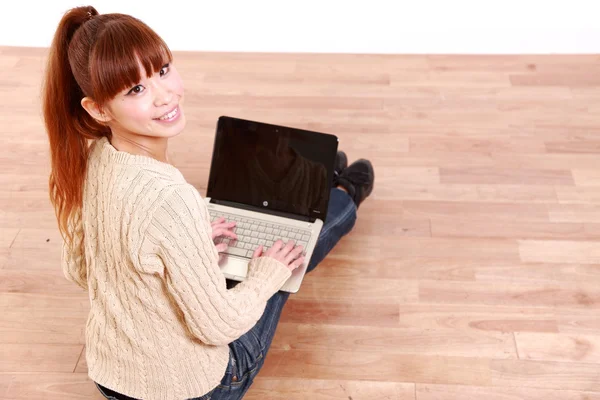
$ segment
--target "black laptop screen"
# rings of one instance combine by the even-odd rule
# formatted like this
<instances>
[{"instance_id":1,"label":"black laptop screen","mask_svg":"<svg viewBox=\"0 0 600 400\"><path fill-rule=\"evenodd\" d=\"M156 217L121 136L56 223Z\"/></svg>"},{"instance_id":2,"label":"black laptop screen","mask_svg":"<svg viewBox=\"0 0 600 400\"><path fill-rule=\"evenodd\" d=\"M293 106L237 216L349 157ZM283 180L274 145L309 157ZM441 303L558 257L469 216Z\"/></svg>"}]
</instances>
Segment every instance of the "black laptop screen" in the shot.
<instances>
[{"instance_id":1,"label":"black laptop screen","mask_svg":"<svg viewBox=\"0 0 600 400\"><path fill-rule=\"evenodd\" d=\"M207 194L213 200L243 204L276 214L288 213L306 217L311 220L317 218L325 220L333 174L333 167L339 139L333 135L250 121L227 117L221 117L218 121Z\"/></svg>"}]
</instances>

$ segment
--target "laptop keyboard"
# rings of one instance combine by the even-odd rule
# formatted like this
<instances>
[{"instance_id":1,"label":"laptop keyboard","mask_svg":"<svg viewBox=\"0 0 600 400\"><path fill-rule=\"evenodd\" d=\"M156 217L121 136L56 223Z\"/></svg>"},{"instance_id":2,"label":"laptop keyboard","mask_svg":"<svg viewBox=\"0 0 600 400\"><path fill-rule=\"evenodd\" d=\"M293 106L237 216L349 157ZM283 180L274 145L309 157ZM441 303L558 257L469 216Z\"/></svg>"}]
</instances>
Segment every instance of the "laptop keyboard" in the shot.
<instances>
[{"instance_id":1,"label":"laptop keyboard","mask_svg":"<svg viewBox=\"0 0 600 400\"><path fill-rule=\"evenodd\" d=\"M215 240L215 244L224 243L228 243L228 248L224 253L242 257L251 258L254 252L259 245L263 245L265 251L273 246L274 242L280 239L287 243L288 240L294 240L296 245L301 245L306 249L307 244L310 239L311 231L278 224L253 218L243 217L237 215L209 210L211 222L223 216L227 222L236 221L236 226L234 231L238 237L237 240L230 238L220 237Z\"/></svg>"}]
</instances>

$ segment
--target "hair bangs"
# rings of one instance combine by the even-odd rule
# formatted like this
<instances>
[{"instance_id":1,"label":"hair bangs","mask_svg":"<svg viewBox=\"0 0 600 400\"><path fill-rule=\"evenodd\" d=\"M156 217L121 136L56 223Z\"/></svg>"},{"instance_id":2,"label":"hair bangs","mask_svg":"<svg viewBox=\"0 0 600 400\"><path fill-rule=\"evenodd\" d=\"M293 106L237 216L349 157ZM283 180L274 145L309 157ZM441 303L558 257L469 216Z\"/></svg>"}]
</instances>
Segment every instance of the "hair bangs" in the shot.
<instances>
[{"instance_id":1,"label":"hair bangs","mask_svg":"<svg viewBox=\"0 0 600 400\"><path fill-rule=\"evenodd\" d=\"M161 37L141 21L123 14L120 18L111 20L107 25L105 30L99 38L92 52L90 59L90 75L93 93L92 97L97 103L102 104L113 98L120 92L137 84L141 81L140 70L140 64L149 78L159 71L164 64L172 61L172 53Z\"/></svg>"}]
</instances>

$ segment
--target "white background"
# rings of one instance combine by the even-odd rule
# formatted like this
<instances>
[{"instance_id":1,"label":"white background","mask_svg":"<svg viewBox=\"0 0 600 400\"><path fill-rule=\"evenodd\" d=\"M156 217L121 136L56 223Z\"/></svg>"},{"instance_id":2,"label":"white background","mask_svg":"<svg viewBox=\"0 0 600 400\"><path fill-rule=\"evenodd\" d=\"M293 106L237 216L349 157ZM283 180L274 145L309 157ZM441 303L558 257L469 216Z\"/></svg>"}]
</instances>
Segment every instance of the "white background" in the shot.
<instances>
[{"instance_id":1,"label":"white background","mask_svg":"<svg viewBox=\"0 0 600 400\"><path fill-rule=\"evenodd\" d=\"M600 53L600 2L589 0L556 1L552 0L419 0L403 1L383 0L347 1L327 0L276 1L258 0L233 1L135 0L98 0L91 4L101 13L117 12L130 14L144 21L160 34L174 50L257 52L395 53L502 54L537 53ZM28 1L4 0L0 12L0 46L23 46L48 47L60 16L69 8L89 4L67 0Z\"/></svg>"}]
</instances>

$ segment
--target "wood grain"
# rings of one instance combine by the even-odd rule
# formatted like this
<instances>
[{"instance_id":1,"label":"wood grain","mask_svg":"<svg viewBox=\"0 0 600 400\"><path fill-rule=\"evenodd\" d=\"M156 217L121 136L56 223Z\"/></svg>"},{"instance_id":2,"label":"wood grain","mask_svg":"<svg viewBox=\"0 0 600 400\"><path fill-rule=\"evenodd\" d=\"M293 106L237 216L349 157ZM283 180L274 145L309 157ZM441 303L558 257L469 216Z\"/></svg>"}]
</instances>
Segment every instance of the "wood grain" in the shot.
<instances>
[{"instance_id":1,"label":"wood grain","mask_svg":"<svg viewBox=\"0 0 600 400\"><path fill-rule=\"evenodd\" d=\"M191 184L205 195L217 117L227 115L335 134L351 162L361 157L372 160L376 173L375 191L359 210L355 228L306 279L300 292L290 297L265 364L246 399L288 399L515 400L598 400L600 396L600 314L600 139L600 58L596 55L522 55L506 56L204 53L175 52L175 62L186 85L187 131L170 141L169 156ZM61 239L48 197L49 151L41 116L39 91L48 49L0 47L0 131L5 149L0 156L0 394L1 399L103 399L87 375L84 328L90 305L87 293L65 279L60 268Z\"/></svg>"},{"instance_id":2,"label":"wood grain","mask_svg":"<svg viewBox=\"0 0 600 400\"><path fill-rule=\"evenodd\" d=\"M307 393L310 393L310 399L319 400L346 400L350 399L357 400L387 399L392 400L415 400L415 385L411 383L378 382L372 381L326 380L310 379L303 379L298 382L294 380L273 378L264 378L256 381L250 392L243 398L251 400L303 400L307 398Z\"/></svg>"},{"instance_id":3,"label":"wood grain","mask_svg":"<svg viewBox=\"0 0 600 400\"><path fill-rule=\"evenodd\" d=\"M93 382L87 375L87 373L57 372L33 372L29 373L0 373L0 387L5 385L7 389L6 394L1 398L5 400L57 399L105 400L105 398L96 388Z\"/></svg>"},{"instance_id":4,"label":"wood grain","mask_svg":"<svg viewBox=\"0 0 600 400\"><path fill-rule=\"evenodd\" d=\"M27 343L2 343L3 356L0 360L0 372L44 372L48 371L59 372L73 372L82 349L84 345L68 344L51 344L45 343L41 344Z\"/></svg>"},{"instance_id":5,"label":"wood grain","mask_svg":"<svg viewBox=\"0 0 600 400\"><path fill-rule=\"evenodd\" d=\"M552 389L600 392L600 368L599 364L564 362L534 361L519 360L492 360L491 365L492 385L504 387L526 387L544 389Z\"/></svg>"},{"instance_id":6,"label":"wood grain","mask_svg":"<svg viewBox=\"0 0 600 400\"><path fill-rule=\"evenodd\" d=\"M416 390L416 398L419 400L475 400L479 399L496 400L600 400L600 393L594 392L585 392L578 390L548 390L537 388L530 388L526 387L522 388L487 387L455 385L444 385L418 384Z\"/></svg>"},{"instance_id":7,"label":"wood grain","mask_svg":"<svg viewBox=\"0 0 600 400\"><path fill-rule=\"evenodd\" d=\"M596 364L600 363L600 335L571 335L563 334L518 332L515 335L516 342L519 353L521 359L529 360L583 362Z\"/></svg>"},{"instance_id":8,"label":"wood grain","mask_svg":"<svg viewBox=\"0 0 600 400\"><path fill-rule=\"evenodd\" d=\"M519 249L522 261L527 262L534 262L583 263L596 264L600 263L600 241L577 241L555 240L550 241L530 240L519 240Z\"/></svg>"},{"instance_id":9,"label":"wood grain","mask_svg":"<svg viewBox=\"0 0 600 400\"><path fill-rule=\"evenodd\" d=\"M489 331L478 331L458 332L454 330L443 330L429 331L380 327L374 333L372 327L359 326L319 325L310 324L282 323L278 328L280 335L276 337L273 343L273 348L284 350L296 349L305 350L315 349L366 352L375 352L380 348L384 347L388 349L388 353L425 355L434 355L502 358L517 358L513 340L512 334Z\"/></svg>"},{"instance_id":10,"label":"wood grain","mask_svg":"<svg viewBox=\"0 0 600 400\"><path fill-rule=\"evenodd\" d=\"M385 352L367 352L328 350L322 350L318 352L301 350L279 350L273 349L264 367L265 375L277 377L319 379L336 379L353 380L358 379L391 382L439 383L481 385L491 385L492 371L489 359L479 358L392 354Z\"/></svg>"}]
</instances>

